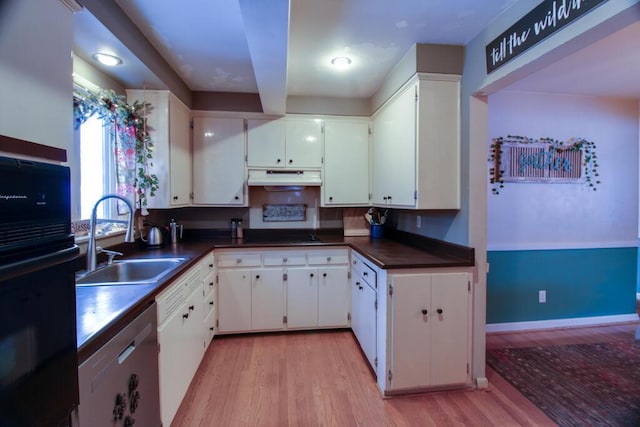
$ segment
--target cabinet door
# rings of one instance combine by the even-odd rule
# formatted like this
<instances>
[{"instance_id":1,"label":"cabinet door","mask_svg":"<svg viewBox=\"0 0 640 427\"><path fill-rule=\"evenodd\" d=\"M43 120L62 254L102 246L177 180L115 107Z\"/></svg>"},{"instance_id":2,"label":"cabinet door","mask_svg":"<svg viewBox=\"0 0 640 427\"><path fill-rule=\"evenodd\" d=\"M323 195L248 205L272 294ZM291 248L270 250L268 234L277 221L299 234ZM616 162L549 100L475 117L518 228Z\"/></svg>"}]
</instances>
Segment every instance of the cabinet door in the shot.
<instances>
[{"instance_id":1,"label":"cabinet door","mask_svg":"<svg viewBox=\"0 0 640 427\"><path fill-rule=\"evenodd\" d=\"M184 206L190 204L191 182L191 175L190 124L190 112L188 108L172 95L169 96L169 143L171 155L170 166L170 181L171 195L170 202L171 206Z\"/></svg>"},{"instance_id":2,"label":"cabinet door","mask_svg":"<svg viewBox=\"0 0 640 427\"><path fill-rule=\"evenodd\" d=\"M218 285L219 305L218 310L219 332L243 332L251 329L251 305L252 301L251 292L251 271L247 269L220 269L218 275L219 282Z\"/></svg>"},{"instance_id":3,"label":"cabinet door","mask_svg":"<svg viewBox=\"0 0 640 427\"><path fill-rule=\"evenodd\" d=\"M253 270L251 280L251 329L256 330L279 330L284 328L284 292L283 269L279 268ZM223 303L221 300L221 309Z\"/></svg>"},{"instance_id":4,"label":"cabinet door","mask_svg":"<svg viewBox=\"0 0 640 427\"><path fill-rule=\"evenodd\" d=\"M286 162L285 166L293 168L322 168L322 121L311 119L288 119L286 123Z\"/></svg>"},{"instance_id":5,"label":"cabinet door","mask_svg":"<svg viewBox=\"0 0 640 427\"><path fill-rule=\"evenodd\" d=\"M377 354L377 332L376 321L377 317L376 300L377 299L375 290L361 280L356 278L351 287L351 307L352 320L351 324L355 335L371 367L376 370L375 361Z\"/></svg>"},{"instance_id":6,"label":"cabinet door","mask_svg":"<svg viewBox=\"0 0 640 427\"><path fill-rule=\"evenodd\" d=\"M405 207L415 207L416 173L416 85L411 85L394 98L375 117L373 133L373 168L374 172L373 183L374 204L379 205Z\"/></svg>"},{"instance_id":7,"label":"cabinet door","mask_svg":"<svg viewBox=\"0 0 640 427\"><path fill-rule=\"evenodd\" d=\"M369 205L369 126L367 122L328 120L325 124L324 159L324 173L323 184L321 189L323 205L332 206Z\"/></svg>"},{"instance_id":8,"label":"cabinet door","mask_svg":"<svg viewBox=\"0 0 640 427\"><path fill-rule=\"evenodd\" d=\"M202 337L202 325L204 321L204 313L202 307L202 285L194 287L195 288L188 297L186 301L186 305L188 318L186 319L184 331L185 338L184 357L182 361L185 365L185 371L189 379L193 378L195 373L204 354L204 343Z\"/></svg>"},{"instance_id":9,"label":"cabinet door","mask_svg":"<svg viewBox=\"0 0 640 427\"><path fill-rule=\"evenodd\" d=\"M285 141L286 135L284 119L272 120L256 120L247 120L247 162L249 167L285 167Z\"/></svg>"},{"instance_id":10,"label":"cabinet door","mask_svg":"<svg viewBox=\"0 0 640 427\"><path fill-rule=\"evenodd\" d=\"M470 358L469 354L470 322L470 275L466 273L431 274L432 287L431 292L431 312L430 319L431 327L430 344L431 358L431 385L462 384L468 382L469 375L467 369Z\"/></svg>"},{"instance_id":11,"label":"cabinet door","mask_svg":"<svg viewBox=\"0 0 640 427\"><path fill-rule=\"evenodd\" d=\"M193 166L194 184L194 204L205 205L246 205L245 192L245 170L244 165L245 153L243 132L244 128L243 119L227 118L195 117L194 122Z\"/></svg>"},{"instance_id":12,"label":"cabinet door","mask_svg":"<svg viewBox=\"0 0 640 427\"><path fill-rule=\"evenodd\" d=\"M431 279L430 275L405 275L393 276L392 280L393 292L391 307L392 324L391 333L391 359L390 363L392 372L391 389L402 389L424 387L430 385L430 338L429 329L430 323L435 321L435 317L431 312Z\"/></svg>"},{"instance_id":13,"label":"cabinet door","mask_svg":"<svg viewBox=\"0 0 640 427\"><path fill-rule=\"evenodd\" d=\"M183 361L188 340L185 330L188 318L183 317L187 312L186 304L183 304L180 309L176 310L168 319L158 326L158 342L160 347L159 358L159 376L161 419L163 425L170 425L188 387L191 378L188 374L188 367Z\"/></svg>"},{"instance_id":14,"label":"cabinet door","mask_svg":"<svg viewBox=\"0 0 640 427\"><path fill-rule=\"evenodd\" d=\"M310 328L318 326L318 269L305 267L287 268L287 328Z\"/></svg>"},{"instance_id":15,"label":"cabinet door","mask_svg":"<svg viewBox=\"0 0 640 427\"><path fill-rule=\"evenodd\" d=\"M318 269L318 327L329 327L348 326L349 296L348 266L333 266L331 267L322 267Z\"/></svg>"}]
</instances>

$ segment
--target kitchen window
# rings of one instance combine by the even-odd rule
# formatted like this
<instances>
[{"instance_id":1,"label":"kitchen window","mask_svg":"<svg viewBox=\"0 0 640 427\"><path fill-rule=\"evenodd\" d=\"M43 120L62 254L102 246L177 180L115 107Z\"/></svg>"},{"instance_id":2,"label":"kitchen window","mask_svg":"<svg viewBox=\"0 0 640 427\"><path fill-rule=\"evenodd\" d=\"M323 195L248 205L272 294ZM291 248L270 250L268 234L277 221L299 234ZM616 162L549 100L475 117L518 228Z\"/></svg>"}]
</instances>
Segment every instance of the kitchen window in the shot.
<instances>
[{"instance_id":1,"label":"kitchen window","mask_svg":"<svg viewBox=\"0 0 640 427\"><path fill-rule=\"evenodd\" d=\"M79 127L80 177L80 218L85 219L89 218L94 204L102 195L115 192L115 163L113 153L113 140L109 127L104 127L104 121L94 115ZM106 201L98 206L98 218L110 218L116 216L115 204Z\"/></svg>"},{"instance_id":2,"label":"kitchen window","mask_svg":"<svg viewBox=\"0 0 640 427\"><path fill-rule=\"evenodd\" d=\"M94 205L103 195L116 193L116 168L114 150L114 137L111 125L105 126L104 120L94 115L81 124L74 134L76 152L75 165L79 178L73 185L77 186L72 191L78 195L79 200L74 209L74 233L77 238L85 236L89 230L89 219ZM119 219L117 202L112 199L99 203L97 212L98 224L95 231L98 236L123 231L126 227L121 222L112 222Z\"/></svg>"}]
</instances>

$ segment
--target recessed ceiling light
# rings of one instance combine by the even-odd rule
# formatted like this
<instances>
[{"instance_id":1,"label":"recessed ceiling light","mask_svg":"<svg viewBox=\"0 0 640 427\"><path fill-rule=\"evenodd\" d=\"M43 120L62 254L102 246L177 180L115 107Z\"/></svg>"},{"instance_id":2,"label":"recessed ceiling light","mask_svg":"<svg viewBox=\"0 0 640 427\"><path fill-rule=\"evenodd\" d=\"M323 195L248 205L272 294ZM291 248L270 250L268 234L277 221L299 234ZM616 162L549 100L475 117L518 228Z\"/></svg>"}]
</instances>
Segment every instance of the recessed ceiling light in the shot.
<instances>
[{"instance_id":1,"label":"recessed ceiling light","mask_svg":"<svg viewBox=\"0 0 640 427\"><path fill-rule=\"evenodd\" d=\"M348 67L351 63L352 62L350 58L345 56L339 56L341 57L336 57L331 60L331 64L334 66L339 69L343 69Z\"/></svg>"},{"instance_id":2,"label":"recessed ceiling light","mask_svg":"<svg viewBox=\"0 0 640 427\"><path fill-rule=\"evenodd\" d=\"M104 65L109 66L113 66L118 65L123 63L122 59L114 55L109 54L105 53L95 53L92 57L96 60Z\"/></svg>"}]
</instances>

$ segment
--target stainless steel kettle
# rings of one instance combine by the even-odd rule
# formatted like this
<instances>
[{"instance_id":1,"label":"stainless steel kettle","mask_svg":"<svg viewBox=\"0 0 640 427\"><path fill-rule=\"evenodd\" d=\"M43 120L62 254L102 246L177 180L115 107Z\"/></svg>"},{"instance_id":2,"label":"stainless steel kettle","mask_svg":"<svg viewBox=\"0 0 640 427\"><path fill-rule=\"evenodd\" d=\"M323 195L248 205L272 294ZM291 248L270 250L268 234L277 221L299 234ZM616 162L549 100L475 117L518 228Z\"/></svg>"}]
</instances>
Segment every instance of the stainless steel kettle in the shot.
<instances>
[{"instance_id":1,"label":"stainless steel kettle","mask_svg":"<svg viewBox=\"0 0 640 427\"><path fill-rule=\"evenodd\" d=\"M155 226L151 226L148 228L146 240L141 232L141 239L146 245L150 247L154 247L163 246L165 243L165 236L162 228Z\"/></svg>"}]
</instances>

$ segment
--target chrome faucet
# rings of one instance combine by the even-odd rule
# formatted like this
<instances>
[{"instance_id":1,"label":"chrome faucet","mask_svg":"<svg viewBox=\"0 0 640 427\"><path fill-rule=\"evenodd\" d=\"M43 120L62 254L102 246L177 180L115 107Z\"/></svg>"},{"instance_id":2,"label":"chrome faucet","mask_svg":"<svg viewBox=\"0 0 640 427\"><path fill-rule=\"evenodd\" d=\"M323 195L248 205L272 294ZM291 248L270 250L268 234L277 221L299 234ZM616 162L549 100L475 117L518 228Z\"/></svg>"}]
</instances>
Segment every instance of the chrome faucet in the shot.
<instances>
[{"instance_id":1,"label":"chrome faucet","mask_svg":"<svg viewBox=\"0 0 640 427\"><path fill-rule=\"evenodd\" d=\"M87 272L92 271L96 269L96 256L97 254L95 238L95 229L97 218L97 206L103 201L110 198L115 198L124 202L127 206L129 211L127 221L127 231L125 237L125 242L135 242L133 227L133 219L134 211L130 202L125 198L116 194L107 194L100 198L95 204L92 210L90 220L89 240L87 247Z\"/></svg>"}]
</instances>

